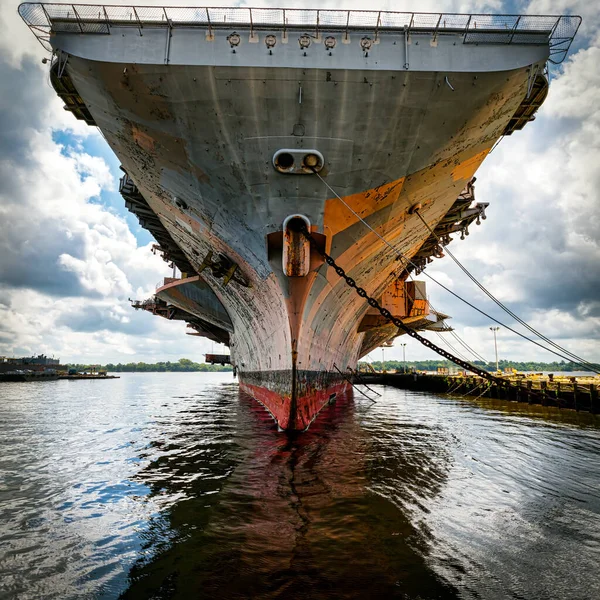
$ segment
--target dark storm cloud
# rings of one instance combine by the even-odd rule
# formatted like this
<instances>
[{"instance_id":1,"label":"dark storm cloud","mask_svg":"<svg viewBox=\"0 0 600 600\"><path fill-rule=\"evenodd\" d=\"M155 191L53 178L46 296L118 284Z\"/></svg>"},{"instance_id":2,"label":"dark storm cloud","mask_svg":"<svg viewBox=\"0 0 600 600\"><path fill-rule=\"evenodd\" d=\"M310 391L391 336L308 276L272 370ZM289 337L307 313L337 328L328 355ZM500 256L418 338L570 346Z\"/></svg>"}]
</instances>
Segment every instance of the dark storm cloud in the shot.
<instances>
[{"instance_id":1,"label":"dark storm cloud","mask_svg":"<svg viewBox=\"0 0 600 600\"><path fill-rule=\"evenodd\" d=\"M530 276L510 283L519 288L524 297L517 300L503 300L504 304L525 321L531 321L537 314L555 310L583 319L600 316L600 278L597 265L566 257L561 262L560 257L552 257L548 262L548 267L540 267ZM482 293L449 259L444 258L444 272L452 278L453 282L450 289L469 302L492 317L507 325L522 330L513 318ZM432 281L422 275L418 278L427 281L428 291L432 297L436 309L452 316L449 324L453 326L464 325L471 327L482 327L495 325L490 318L478 312L457 298L442 290ZM490 266L478 264L476 260L462 260L463 264L483 282ZM590 322L589 337L600 337L600 329ZM559 336L569 338L570 332L564 331ZM494 290L497 296L502 297L498 290ZM543 256L539 259L543 265Z\"/></svg>"},{"instance_id":2,"label":"dark storm cloud","mask_svg":"<svg viewBox=\"0 0 600 600\"><path fill-rule=\"evenodd\" d=\"M581 321L597 316L600 294L600 184L597 165L597 149L592 142L586 155L589 121L580 120L576 127L573 118L544 117L502 142L500 149L487 158L479 173L476 193L477 201L490 202L487 220L479 227L473 227L470 236L463 242L456 240L449 248L481 282L523 319L528 320L555 310ZM452 279L451 289L510 326L515 321L495 305L447 258L435 262L435 270L442 271ZM477 327L493 323L431 284L430 291L438 308L454 317L453 321ZM590 321L587 338L600 336L598 324ZM560 335L568 336L573 333L563 329ZM544 329L553 327L550 320Z\"/></svg>"},{"instance_id":3,"label":"dark storm cloud","mask_svg":"<svg viewBox=\"0 0 600 600\"><path fill-rule=\"evenodd\" d=\"M47 81L47 75L32 58L25 58L19 68L0 61L0 79L4 91L0 97L0 284L16 288L28 288L59 296L89 295L90 291L82 288L76 275L60 268L57 261L61 254L67 253L80 258L83 248L81 240L67 237L66 232L57 228L57 224L45 222L37 209L39 200L23 180L22 175L26 170L34 175L39 169L32 146L35 132L48 126L46 122L49 105L55 107L56 99Z\"/></svg>"},{"instance_id":4,"label":"dark storm cloud","mask_svg":"<svg viewBox=\"0 0 600 600\"><path fill-rule=\"evenodd\" d=\"M588 306L596 302L600 295L600 277L597 270L597 266L583 263L576 265L569 264L563 272L559 268L542 281L534 281L528 294L535 300L535 306L539 309L550 309L554 308L569 312L575 312L581 304Z\"/></svg>"},{"instance_id":5,"label":"dark storm cloud","mask_svg":"<svg viewBox=\"0 0 600 600\"><path fill-rule=\"evenodd\" d=\"M33 58L25 56L20 67L13 66L4 62L0 62L0 75L2 83L3 93L0 97L0 156L18 164L28 163L31 159L29 135L32 130L37 130L48 124L44 122L48 104L53 101L46 74Z\"/></svg>"},{"instance_id":6,"label":"dark storm cloud","mask_svg":"<svg viewBox=\"0 0 600 600\"><path fill-rule=\"evenodd\" d=\"M12 166L6 165L3 146L0 144L0 196L9 200L7 207L5 203L0 230L0 283L16 288L28 288L59 296L76 296L91 293L83 289L76 275L59 267L57 258L64 253L68 253L78 258L82 256L84 246L82 240L75 238L68 238L65 231L57 231L55 224L49 226L36 212L35 199L28 197L20 182L5 176Z\"/></svg>"},{"instance_id":7,"label":"dark storm cloud","mask_svg":"<svg viewBox=\"0 0 600 600\"><path fill-rule=\"evenodd\" d=\"M148 335L154 321L149 319L150 315L146 313L130 310L131 314L127 314L128 320L125 322L108 307L103 307L91 305L90 305L61 314L56 321L56 326L65 326L73 331L91 333L106 330L113 332L119 332L134 335Z\"/></svg>"}]
</instances>

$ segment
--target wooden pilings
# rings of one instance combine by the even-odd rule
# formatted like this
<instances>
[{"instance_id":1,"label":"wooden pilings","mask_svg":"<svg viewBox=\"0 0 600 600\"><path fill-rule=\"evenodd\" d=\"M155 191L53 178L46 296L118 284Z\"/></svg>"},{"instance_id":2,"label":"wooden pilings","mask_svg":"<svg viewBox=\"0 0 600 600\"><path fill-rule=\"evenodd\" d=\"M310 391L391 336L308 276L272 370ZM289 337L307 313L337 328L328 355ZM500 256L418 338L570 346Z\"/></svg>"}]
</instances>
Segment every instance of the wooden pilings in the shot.
<instances>
[{"instance_id":1,"label":"wooden pilings","mask_svg":"<svg viewBox=\"0 0 600 600\"><path fill-rule=\"evenodd\" d=\"M569 381L561 381L554 378L534 378L520 377L506 381L506 385L491 383L478 376L467 375L459 376L391 373L362 375L362 379L368 379L368 383L379 383L405 389L443 393L461 396L479 396L526 403L585 411L595 414L600 413L600 405L598 399L598 383L581 382L572 376Z\"/></svg>"}]
</instances>

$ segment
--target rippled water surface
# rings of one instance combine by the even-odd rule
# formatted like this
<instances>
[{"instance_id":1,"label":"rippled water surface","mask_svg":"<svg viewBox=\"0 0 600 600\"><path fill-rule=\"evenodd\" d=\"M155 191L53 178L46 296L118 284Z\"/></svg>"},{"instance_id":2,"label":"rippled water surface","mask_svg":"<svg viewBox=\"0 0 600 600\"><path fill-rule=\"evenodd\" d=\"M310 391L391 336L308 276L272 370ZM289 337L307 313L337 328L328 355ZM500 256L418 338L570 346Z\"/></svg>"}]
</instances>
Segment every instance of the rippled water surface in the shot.
<instances>
[{"instance_id":1,"label":"rippled water surface","mask_svg":"<svg viewBox=\"0 0 600 600\"><path fill-rule=\"evenodd\" d=\"M307 433L291 437L277 430L267 412L239 391L230 374L124 374L117 380L1 384L0 394L0 597L7 598L414 598L600 599L600 418L586 414L485 400L477 402L374 386L383 395L373 404L363 397L342 398L323 412Z\"/></svg>"}]
</instances>

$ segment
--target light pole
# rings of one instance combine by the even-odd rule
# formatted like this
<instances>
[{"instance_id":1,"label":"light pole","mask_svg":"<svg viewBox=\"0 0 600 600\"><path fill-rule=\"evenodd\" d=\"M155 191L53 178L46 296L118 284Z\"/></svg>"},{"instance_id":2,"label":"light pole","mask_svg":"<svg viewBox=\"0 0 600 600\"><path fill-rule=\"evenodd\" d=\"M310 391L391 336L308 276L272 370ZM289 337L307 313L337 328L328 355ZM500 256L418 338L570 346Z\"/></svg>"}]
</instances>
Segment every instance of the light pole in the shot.
<instances>
[{"instance_id":1,"label":"light pole","mask_svg":"<svg viewBox=\"0 0 600 600\"><path fill-rule=\"evenodd\" d=\"M498 355L497 344L496 333L501 328L497 327L490 327L490 329L493 333L494 337L495 350L496 364L496 371L499 371Z\"/></svg>"},{"instance_id":2,"label":"light pole","mask_svg":"<svg viewBox=\"0 0 600 600\"><path fill-rule=\"evenodd\" d=\"M384 356L384 347L381 348L382 352L382 373L385 373Z\"/></svg>"},{"instance_id":3,"label":"light pole","mask_svg":"<svg viewBox=\"0 0 600 600\"><path fill-rule=\"evenodd\" d=\"M401 345L403 349L403 372L406 373L406 366L405 349L407 344L405 343L401 344Z\"/></svg>"}]
</instances>

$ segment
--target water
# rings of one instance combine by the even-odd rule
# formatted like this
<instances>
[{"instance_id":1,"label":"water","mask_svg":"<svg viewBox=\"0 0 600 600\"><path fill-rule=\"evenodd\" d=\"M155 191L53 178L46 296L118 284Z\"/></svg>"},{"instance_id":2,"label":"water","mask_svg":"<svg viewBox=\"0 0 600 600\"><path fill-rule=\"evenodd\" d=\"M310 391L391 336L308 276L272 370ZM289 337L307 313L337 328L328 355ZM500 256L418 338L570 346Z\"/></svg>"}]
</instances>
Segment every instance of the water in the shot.
<instances>
[{"instance_id":1,"label":"water","mask_svg":"<svg viewBox=\"0 0 600 600\"><path fill-rule=\"evenodd\" d=\"M292 437L278 431L265 411L238 390L229 373L124 374L117 380L3 384L0 389L0 598L287 598L464 598L587 599L600 597L600 418L586 414L486 400L470 401L372 386L384 395L373 404L361 396L341 399L322 413L307 433Z\"/></svg>"}]
</instances>

